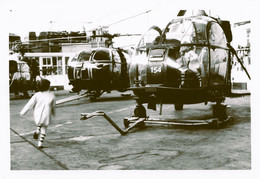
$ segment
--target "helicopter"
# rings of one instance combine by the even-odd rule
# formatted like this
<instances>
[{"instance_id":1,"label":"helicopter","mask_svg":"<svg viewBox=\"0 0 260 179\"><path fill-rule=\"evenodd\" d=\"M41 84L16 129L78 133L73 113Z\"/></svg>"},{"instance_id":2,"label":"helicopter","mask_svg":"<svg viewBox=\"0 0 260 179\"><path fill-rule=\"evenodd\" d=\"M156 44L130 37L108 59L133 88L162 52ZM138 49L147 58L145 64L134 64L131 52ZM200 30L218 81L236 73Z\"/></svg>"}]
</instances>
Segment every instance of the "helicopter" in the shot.
<instances>
[{"instance_id":1,"label":"helicopter","mask_svg":"<svg viewBox=\"0 0 260 179\"><path fill-rule=\"evenodd\" d=\"M176 110L183 110L183 106L188 104L207 103L209 102L214 103L213 108L213 116L218 119L216 123L221 123L229 119L226 112L226 105L222 104L226 97L234 96L231 91L231 72L233 60L237 59L243 69L246 73L249 79L251 79L249 74L242 62L237 55L235 49L231 46L232 38L232 34L230 22L209 16L202 10L195 16L184 16L186 10L181 10L175 19L169 22L162 31L158 26L153 26L144 34L139 42L129 68L130 87L129 89L133 91L137 105L134 111L135 122L138 118L143 118L142 123L149 121L146 110L143 104L147 103L147 109L156 110L156 105L160 103L160 115L162 112L162 104L174 104ZM124 122L125 127L128 127L131 119L125 117Z\"/></svg>"},{"instance_id":2,"label":"helicopter","mask_svg":"<svg viewBox=\"0 0 260 179\"><path fill-rule=\"evenodd\" d=\"M113 42L112 39L116 37L122 36L126 36L141 35L139 34L122 34L124 35L116 34L110 34L106 32L101 35L94 35L90 38L103 37L108 38L105 42L105 47L100 47L87 50L83 50L78 52L69 60L68 65L68 76L70 83L73 87L71 92L78 92L78 93L82 90L87 90L86 94L89 94L90 99L93 100L102 95L102 93L107 92L114 90L121 92L127 91L130 86L129 83L129 68L130 56L129 51L125 50L121 48L115 48L112 46Z\"/></svg>"},{"instance_id":3,"label":"helicopter","mask_svg":"<svg viewBox=\"0 0 260 179\"><path fill-rule=\"evenodd\" d=\"M32 48L28 47L27 44L34 43L49 41L54 41L72 39L80 39L84 41L88 41L90 43L96 38L107 38L103 43L103 47L93 48L82 50L77 53L68 60L67 73L69 81L69 84L73 86L72 90L69 92L76 92L78 93L82 90L87 90L87 92L81 95L90 97L91 101L101 96L103 92L109 92L113 90L117 90L121 92L125 92L129 86L128 70L129 68L129 51L125 50L121 48L113 48L113 38L123 36L128 36L141 35L139 34L110 34L104 30L102 35L94 35L88 36L84 35L82 36L53 38L47 39L33 40L23 43L18 43L16 51L19 52L24 63L26 63L26 57L24 57L25 51L37 49L42 48L41 46ZM29 66L32 61L28 60ZM29 74L31 71L29 68L28 70ZM39 68L37 71L40 72Z\"/></svg>"}]
</instances>

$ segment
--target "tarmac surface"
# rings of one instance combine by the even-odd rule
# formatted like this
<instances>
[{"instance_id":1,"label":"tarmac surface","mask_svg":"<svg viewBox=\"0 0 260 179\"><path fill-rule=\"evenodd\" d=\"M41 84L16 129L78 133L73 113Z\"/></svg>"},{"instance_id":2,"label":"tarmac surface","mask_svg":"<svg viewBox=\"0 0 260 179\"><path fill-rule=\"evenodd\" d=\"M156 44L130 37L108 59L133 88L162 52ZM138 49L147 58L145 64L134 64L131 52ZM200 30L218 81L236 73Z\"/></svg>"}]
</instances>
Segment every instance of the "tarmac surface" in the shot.
<instances>
[{"instance_id":1,"label":"tarmac surface","mask_svg":"<svg viewBox=\"0 0 260 179\"><path fill-rule=\"evenodd\" d=\"M141 170L251 170L251 118L250 95L237 98L227 98L225 102L228 106L227 111L228 115L233 116L233 121L218 129L214 129L207 126L199 127L185 127L166 125L147 125L142 128L135 128L126 135L123 136L102 117L94 117L87 120L80 120L80 114L101 111L105 112L120 128L125 129L123 122L123 118L132 116L136 105L133 96L121 96L119 92L113 92L109 94L104 94L94 102L90 102L89 98L85 98L58 105L56 111L56 117L48 127L47 134L44 144L47 148L37 149L37 141L33 139L33 134L36 127L33 121L33 114L32 110L22 117L18 114L29 99L19 99L10 95L10 171L25 170ZM162 115L159 115L159 108L157 105L157 111L147 110L148 115L152 118L159 118L163 120L175 118L184 119L204 119L212 117L212 109L210 103L206 105L202 104L185 105L183 111L175 111L173 105L164 105ZM74 95L66 91L54 91L58 100Z\"/></svg>"}]
</instances>

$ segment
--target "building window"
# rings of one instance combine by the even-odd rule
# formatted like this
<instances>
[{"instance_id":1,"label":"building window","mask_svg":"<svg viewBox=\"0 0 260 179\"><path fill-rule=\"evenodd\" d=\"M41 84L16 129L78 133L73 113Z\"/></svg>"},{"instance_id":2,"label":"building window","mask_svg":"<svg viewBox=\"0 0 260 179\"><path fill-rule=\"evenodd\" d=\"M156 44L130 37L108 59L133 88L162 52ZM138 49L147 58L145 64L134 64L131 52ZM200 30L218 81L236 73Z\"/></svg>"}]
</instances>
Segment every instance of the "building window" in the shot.
<instances>
[{"instance_id":1,"label":"building window","mask_svg":"<svg viewBox=\"0 0 260 179\"><path fill-rule=\"evenodd\" d=\"M44 57L42 63L42 75L61 75L63 74L62 69L62 57Z\"/></svg>"},{"instance_id":2,"label":"building window","mask_svg":"<svg viewBox=\"0 0 260 179\"><path fill-rule=\"evenodd\" d=\"M42 69L42 74L43 76L47 75L51 75L52 73L52 62L51 57L45 57L43 58Z\"/></svg>"},{"instance_id":3,"label":"building window","mask_svg":"<svg viewBox=\"0 0 260 179\"><path fill-rule=\"evenodd\" d=\"M53 73L51 74L56 75L62 75L62 57L52 57L53 63Z\"/></svg>"}]
</instances>

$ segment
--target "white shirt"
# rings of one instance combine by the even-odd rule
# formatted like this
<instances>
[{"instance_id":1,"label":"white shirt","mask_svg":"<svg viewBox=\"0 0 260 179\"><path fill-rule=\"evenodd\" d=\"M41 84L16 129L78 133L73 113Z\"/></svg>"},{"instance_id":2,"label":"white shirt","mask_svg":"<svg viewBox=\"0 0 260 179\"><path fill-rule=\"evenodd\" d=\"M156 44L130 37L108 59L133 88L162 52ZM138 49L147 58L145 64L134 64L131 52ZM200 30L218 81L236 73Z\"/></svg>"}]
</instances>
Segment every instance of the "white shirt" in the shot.
<instances>
[{"instance_id":1,"label":"white shirt","mask_svg":"<svg viewBox=\"0 0 260 179\"><path fill-rule=\"evenodd\" d=\"M39 125L44 126L48 126L51 121L52 115L53 113L54 115L55 103L56 103L55 96L54 94L49 92L50 91L45 91L43 92L39 92L35 93L29 101L24 107L20 113L20 115L22 115L26 113L29 109L34 108L34 120L36 125L39 126Z\"/></svg>"}]
</instances>

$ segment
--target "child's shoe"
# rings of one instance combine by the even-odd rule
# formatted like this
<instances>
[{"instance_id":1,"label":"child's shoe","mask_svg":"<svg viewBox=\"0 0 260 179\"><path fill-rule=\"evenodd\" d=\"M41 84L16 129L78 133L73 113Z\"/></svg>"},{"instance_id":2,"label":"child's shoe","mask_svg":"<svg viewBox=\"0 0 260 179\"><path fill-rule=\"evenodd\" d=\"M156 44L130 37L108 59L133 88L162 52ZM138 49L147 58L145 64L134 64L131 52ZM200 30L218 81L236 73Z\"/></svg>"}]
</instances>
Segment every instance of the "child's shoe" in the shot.
<instances>
[{"instance_id":1,"label":"child's shoe","mask_svg":"<svg viewBox=\"0 0 260 179\"><path fill-rule=\"evenodd\" d=\"M39 138L39 134L41 130L41 126L37 126L37 128L35 132L34 133L33 137L34 139L38 139Z\"/></svg>"},{"instance_id":2,"label":"child's shoe","mask_svg":"<svg viewBox=\"0 0 260 179\"><path fill-rule=\"evenodd\" d=\"M43 147L43 142L39 141L38 144L38 148L43 148L44 146Z\"/></svg>"},{"instance_id":3,"label":"child's shoe","mask_svg":"<svg viewBox=\"0 0 260 179\"><path fill-rule=\"evenodd\" d=\"M36 139L38 139L39 135L37 132L34 132L33 138Z\"/></svg>"}]
</instances>

